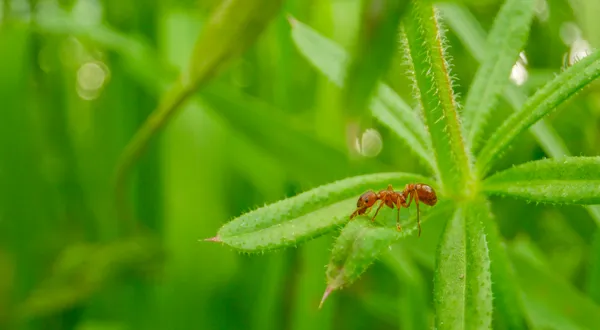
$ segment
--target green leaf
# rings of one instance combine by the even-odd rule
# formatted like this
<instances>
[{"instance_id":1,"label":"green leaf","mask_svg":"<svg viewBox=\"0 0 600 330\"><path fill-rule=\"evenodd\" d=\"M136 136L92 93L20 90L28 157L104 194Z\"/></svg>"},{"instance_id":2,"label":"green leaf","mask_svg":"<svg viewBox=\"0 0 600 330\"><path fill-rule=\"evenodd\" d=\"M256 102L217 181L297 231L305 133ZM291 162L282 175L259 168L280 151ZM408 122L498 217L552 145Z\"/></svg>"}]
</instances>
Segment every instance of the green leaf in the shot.
<instances>
[{"instance_id":1,"label":"green leaf","mask_svg":"<svg viewBox=\"0 0 600 330\"><path fill-rule=\"evenodd\" d=\"M407 1L391 0L369 0L363 2L362 17L358 41L349 67L344 86L344 110L352 117L358 117L366 110L372 94L377 87L380 77L387 71L397 47L397 33L400 20L404 13Z\"/></svg>"},{"instance_id":2,"label":"green leaf","mask_svg":"<svg viewBox=\"0 0 600 330\"><path fill-rule=\"evenodd\" d=\"M375 260L381 252L395 241L411 232L415 231L415 227L399 233L395 228L391 229L373 225L366 217L361 216L344 227L334 245L326 273L327 277L327 288L322 300L321 305L331 292L349 285L353 283Z\"/></svg>"},{"instance_id":3,"label":"green leaf","mask_svg":"<svg viewBox=\"0 0 600 330\"><path fill-rule=\"evenodd\" d=\"M440 3L438 5L447 23L466 47L474 58L479 62L483 62L486 54L486 36L485 32L471 12L466 7L451 3ZM530 131L543 149L550 156L555 157L568 156L569 152L564 143L551 126L543 119L542 119L532 126L531 125ZM503 94L504 98L515 111L521 109L526 100L527 96L513 83L509 83L506 87Z\"/></svg>"},{"instance_id":4,"label":"green leaf","mask_svg":"<svg viewBox=\"0 0 600 330\"><path fill-rule=\"evenodd\" d=\"M508 257L507 252L490 209L490 204L488 200L484 198L478 198L476 203L471 204L472 210L483 223L488 244L490 259L490 267L492 286L492 291L494 295L493 305L494 309L494 329L525 329L525 322L523 316L523 306L520 296L520 291L516 284L515 275Z\"/></svg>"},{"instance_id":5,"label":"green leaf","mask_svg":"<svg viewBox=\"0 0 600 330\"><path fill-rule=\"evenodd\" d=\"M472 150L477 150L483 132L486 127L487 118L496 105L498 96L502 93L505 87L510 84L510 74L513 66L528 37L530 25L534 15L536 0L506 0L496 18L493 26L488 36L485 59L476 73L468 92L463 112L466 125L467 141L471 146Z\"/></svg>"},{"instance_id":6,"label":"green leaf","mask_svg":"<svg viewBox=\"0 0 600 330\"><path fill-rule=\"evenodd\" d=\"M299 174L304 178L308 177L323 182L342 173L347 173L350 168L348 155L339 149L322 141L318 138L293 125L289 117L259 100L232 89L228 86L221 86L213 84L200 93L201 100L211 108L215 114L229 124L232 130L242 134L255 144L268 152L286 165L288 171ZM367 161L365 165L370 165L376 168L380 166L373 161ZM327 164L323 164L323 159L327 159Z\"/></svg>"},{"instance_id":7,"label":"green leaf","mask_svg":"<svg viewBox=\"0 0 600 330\"><path fill-rule=\"evenodd\" d=\"M484 177L494 163L508 147L518 134L525 130L555 109L565 101L582 89L600 75L600 51L596 51L573 65L542 88L531 97L527 101L521 110L516 112L507 119L493 134L486 143L478 156L477 167L478 173L480 177Z\"/></svg>"},{"instance_id":8,"label":"green leaf","mask_svg":"<svg viewBox=\"0 0 600 330\"><path fill-rule=\"evenodd\" d=\"M415 77L415 86L431 137L440 177L444 190L451 194L463 191L466 183L470 182L471 172L471 166L462 135L462 130L457 111L457 106L450 77L448 59L445 53L443 39L434 7L430 5L423 5L417 1L413 1L410 12L405 21L405 28L410 61Z\"/></svg>"},{"instance_id":9,"label":"green leaf","mask_svg":"<svg viewBox=\"0 0 600 330\"><path fill-rule=\"evenodd\" d=\"M517 274L516 279L521 289L528 320L531 328L540 329L596 329L600 321L600 306L596 304L588 297L583 294L568 281L557 276L553 266L536 256L543 254L532 247L529 243L516 241L509 250L512 261Z\"/></svg>"},{"instance_id":10,"label":"green leaf","mask_svg":"<svg viewBox=\"0 0 600 330\"><path fill-rule=\"evenodd\" d=\"M438 4L447 22L477 61L483 61L485 54L485 33L480 25L467 8L459 5L447 3ZM553 157L562 157L571 155L564 142L554 129L543 118L535 124L531 126L529 130L547 155ZM521 109L527 98L525 94L514 84L510 84L504 91L504 97L511 107L515 110ZM600 206L586 206L586 209L595 222L600 226Z\"/></svg>"},{"instance_id":11,"label":"green leaf","mask_svg":"<svg viewBox=\"0 0 600 330\"><path fill-rule=\"evenodd\" d=\"M124 149L116 166L115 176L116 204L119 217L126 221L126 231L135 230L134 215L127 202L126 185L132 169L146 150L150 142L177 112L193 93L212 79L232 61L238 57L249 47L253 44L271 20L278 12L282 4L282 0L269 1L265 0L246 1L242 0L231 0L221 4L211 16L196 42L189 68L169 90L162 98L158 106L144 122Z\"/></svg>"},{"instance_id":12,"label":"green leaf","mask_svg":"<svg viewBox=\"0 0 600 330\"><path fill-rule=\"evenodd\" d=\"M222 242L234 248L248 252L272 250L295 245L328 232L349 221L349 216L356 208L356 202L361 194L370 189L377 191L386 188L389 183L398 188L408 183L419 182L432 183L429 179L415 174L401 173L380 173L353 177L341 180L309 190L296 196L282 200L244 214L221 227L216 237L207 240Z\"/></svg>"},{"instance_id":13,"label":"green leaf","mask_svg":"<svg viewBox=\"0 0 600 330\"><path fill-rule=\"evenodd\" d=\"M382 227L373 225L367 216L360 216L343 228L334 245L326 273L327 277L327 287L321 303L321 305L332 291L348 286L358 279L376 259L384 249L400 239L409 235L418 230L416 226L412 226L409 228L403 228L402 232L398 232L395 228ZM421 222L425 222L434 217L444 214L453 203L446 201L441 201L432 211L425 214L421 214ZM416 218L416 214L412 214L410 217L412 223ZM388 214L390 218L395 218L394 214Z\"/></svg>"},{"instance_id":14,"label":"green leaf","mask_svg":"<svg viewBox=\"0 0 600 330\"><path fill-rule=\"evenodd\" d=\"M480 329L491 328L492 316L492 295L490 275L490 258L481 217L486 216L475 208L476 204L467 204L456 211L452 219L448 221L441 241L439 245L434 278L434 305L436 312L436 328L441 329Z\"/></svg>"},{"instance_id":15,"label":"green leaf","mask_svg":"<svg viewBox=\"0 0 600 330\"><path fill-rule=\"evenodd\" d=\"M514 197L530 201L559 204L600 204L600 157L565 157L528 162L500 172L484 180L483 191L489 194Z\"/></svg>"},{"instance_id":16,"label":"green leaf","mask_svg":"<svg viewBox=\"0 0 600 330\"><path fill-rule=\"evenodd\" d=\"M380 83L375 94L371 100L369 107L374 117L382 124L395 133L420 160L431 169L435 168L435 162L431 154L430 142L422 122L414 111L387 85ZM305 24L295 19L290 17L292 38L301 54L318 70L338 86L343 87L345 79L345 71L350 59L348 53L338 45L329 39L322 36Z\"/></svg>"}]
</instances>

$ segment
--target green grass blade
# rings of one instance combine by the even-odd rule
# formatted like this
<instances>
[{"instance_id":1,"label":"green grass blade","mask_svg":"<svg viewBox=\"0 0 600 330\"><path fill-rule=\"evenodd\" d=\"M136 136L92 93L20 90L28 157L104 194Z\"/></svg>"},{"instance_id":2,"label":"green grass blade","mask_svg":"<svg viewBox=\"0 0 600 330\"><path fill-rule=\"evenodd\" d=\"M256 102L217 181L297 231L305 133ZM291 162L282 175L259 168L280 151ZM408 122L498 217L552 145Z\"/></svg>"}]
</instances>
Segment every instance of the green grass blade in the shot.
<instances>
[{"instance_id":1,"label":"green grass blade","mask_svg":"<svg viewBox=\"0 0 600 330\"><path fill-rule=\"evenodd\" d=\"M397 48L397 37L400 20L404 13L407 1L389 0L369 0L363 2L361 25L357 42L344 84L344 110L353 119L359 119L368 107L372 94L376 91L380 77L388 70L390 63Z\"/></svg>"},{"instance_id":2,"label":"green grass blade","mask_svg":"<svg viewBox=\"0 0 600 330\"><path fill-rule=\"evenodd\" d=\"M214 113L229 125L233 131L239 133L286 165L286 169L299 177L306 178L323 182L332 178L339 177L339 173L348 173L350 169L348 155L335 146L326 144L320 139L303 131L292 124L290 118L280 111L259 100L225 86L215 84L206 88L200 95L201 101L212 109ZM323 159L327 159L327 164L323 164ZM373 161L367 163L376 166Z\"/></svg>"},{"instance_id":3,"label":"green grass blade","mask_svg":"<svg viewBox=\"0 0 600 330\"><path fill-rule=\"evenodd\" d=\"M452 219L448 221L438 249L437 261L434 278L434 305L436 312L436 328L441 329L482 329L491 328L492 316L492 296L490 274L490 264L489 253L481 219L482 215L477 208L468 205L457 210Z\"/></svg>"},{"instance_id":4,"label":"green grass blade","mask_svg":"<svg viewBox=\"0 0 600 330\"><path fill-rule=\"evenodd\" d=\"M271 1L265 0L256 1L232 0L221 4L211 16L196 42L189 67L178 80L162 98L157 108L151 113L126 146L116 167L115 174L116 204L120 218L130 221L135 218L127 204L126 185L132 169L148 147L149 143L177 112L193 93L212 79L234 59L238 57L256 41L271 20L278 12L282 4L282 0Z\"/></svg>"},{"instance_id":5,"label":"green grass blade","mask_svg":"<svg viewBox=\"0 0 600 330\"><path fill-rule=\"evenodd\" d=\"M466 126L466 135L467 143L471 145L472 150L477 150L490 113L497 104L497 100L504 89L510 82L510 74L513 66L528 37L530 26L533 18L536 1L532 0L507 0L499 11L488 37L486 45L487 53L473 80L468 92L463 112Z\"/></svg>"},{"instance_id":6,"label":"green grass blade","mask_svg":"<svg viewBox=\"0 0 600 330\"><path fill-rule=\"evenodd\" d=\"M236 249L248 252L258 252L277 249L295 245L328 232L349 221L349 216L356 208L356 201L361 194L370 189L377 190L386 188L388 184L400 187L412 182L428 182L433 184L429 179L415 174L399 173L379 173L348 178L315 188L290 198L284 199L242 215L221 227L216 237L209 240L224 243Z\"/></svg>"},{"instance_id":7,"label":"green grass blade","mask_svg":"<svg viewBox=\"0 0 600 330\"><path fill-rule=\"evenodd\" d=\"M435 168L433 158L430 151L430 141L427 135L422 122L414 111L387 85L380 83L376 93L373 97L369 106L374 117L383 125L387 127L393 132L431 169ZM290 18L292 38L301 54L318 70L338 86L343 87L345 79L345 71L351 57L342 47L321 35L307 25L293 18Z\"/></svg>"},{"instance_id":8,"label":"green grass blade","mask_svg":"<svg viewBox=\"0 0 600 330\"><path fill-rule=\"evenodd\" d=\"M483 191L489 194L514 197L536 202L560 204L600 204L600 157L564 157L528 162L500 172L484 180Z\"/></svg>"},{"instance_id":9,"label":"green grass blade","mask_svg":"<svg viewBox=\"0 0 600 330\"><path fill-rule=\"evenodd\" d=\"M535 256L542 253L536 250L531 251L533 247L527 242L519 242L510 247L509 252L517 275L516 280L521 289L526 312L530 327L536 329L595 329L600 322L600 305L595 304L589 297L584 295L568 281L557 276L553 266Z\"/></svg>"},{"instance_id":10,"label":"green grass blade","mask_svg":"<svg viewBox=\"0 0 600 330\"><path fill-rule=\"evenodd\" d=\"M529 98L521 110L516 112L512 115L494 132L478 155L477 168L480 177L484 177L496 160L502 155L513 140L522 132L555 109L568 99L594 80L600 75L600 51L596 51L578 62L559 75L554 79Z\"/></svg>"},{"instance_id":11,"label":"green grass blade","mask_svg":"<svg viewBox=\"0 0 600 330\"><path fill-rule=\"evenodd\" d=\"M464 186L471 176L471 164L465 145L458 115L456 102L449 73L449 66L444 48L443 37L434 7L430 5L423 5L414 0L410 11L405 20L405 29L408 42L409 55L415 77L415 84L419 99L429 131L440 177L446 192L451 194L464 190Z\"/></svg>"}]
</instances>

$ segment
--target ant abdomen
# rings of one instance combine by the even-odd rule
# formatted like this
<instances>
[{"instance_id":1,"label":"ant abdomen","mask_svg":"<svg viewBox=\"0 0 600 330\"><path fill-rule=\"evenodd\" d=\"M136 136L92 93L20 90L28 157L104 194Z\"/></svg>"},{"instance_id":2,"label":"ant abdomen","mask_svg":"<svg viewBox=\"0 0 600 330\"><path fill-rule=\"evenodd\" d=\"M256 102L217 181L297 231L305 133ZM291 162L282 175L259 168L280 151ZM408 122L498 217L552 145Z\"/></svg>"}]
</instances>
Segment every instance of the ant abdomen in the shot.
<instances>
[{"instance_id":1,"label":"ant abdomen","mask_svg":"<svg viewBox=\"0 0 600 330\"><path fill-rule=\"evenodd\" d=\"M433 188L430 186L426 184L417 184L416 183L415 188L417 192L419 200L420 201L427 205L432 206L436 204L437 202L437 196Z\"/></svg>"}]
</instances>

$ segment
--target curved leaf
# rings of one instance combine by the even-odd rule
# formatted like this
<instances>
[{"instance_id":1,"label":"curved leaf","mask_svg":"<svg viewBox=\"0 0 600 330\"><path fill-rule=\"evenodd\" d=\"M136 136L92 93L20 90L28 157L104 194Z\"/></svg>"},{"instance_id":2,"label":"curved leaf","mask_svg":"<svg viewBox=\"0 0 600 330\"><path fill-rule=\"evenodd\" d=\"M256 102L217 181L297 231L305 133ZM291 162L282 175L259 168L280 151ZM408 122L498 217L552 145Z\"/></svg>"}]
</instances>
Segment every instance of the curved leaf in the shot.
<instances>
[{"instance_id":1,"label":"curved leaf","mask_svg":"<svg viewBox=\"0 0 600 330\"><path fill-rule=\"evenodd\" d=\"M374 226L367 216L360 216L343 228L334 245L327 271L327 287L321 303L321 305L332 291L349 285L359 278L376 259L384 249L403 237L410 235L419 229L415 226L411 226L399 232L393 227ZM448 201L442 201L429 212L425 213L421 209L421 222L425 222L432 218L444 213L452 204ZM395 212L391 212L386 215L390 220L395 217ZM413 213L409 218L412 224L416 219L416 214Z\"/></svg>"},{"instance_id":2,"label":"curved leaf","mask_svg":"<svg viewBox=\"0 0 600 330\"><path fill-rule=\"evenodd\" d=\"M526 41L534 14L536 0L506 0L496 18L493 26L488 36L485 59L475 75L465 101L464 114L467 136L467 141L471 146L472 150L476 150L485 127L487 118L497 103L497 99L506 86L510 84L510 73L515 62Z\"/></svg>"},{"instance_id":3,"label":"curved leaf","mask_svg":"<svg viewBox=\"0 0 600 330\"><path fill-rule=\"evenodd\" d=\"M586 86L600 75L600 51L596 51L578 62L569 68L550 82L529 98L521 110L516 112L507 119L493 134L489 139L479 154L477 164L478 172L481 178L488 172L490 168L506 149L518 134L525 130L555 109L561 104Z\"/></svg>"},{"instance_id":4,"label":"curved leaf","mask_svg":"<svg viewBox=\"0 0 600 330\"><path fill-rule=\"evenodd\" d=\"M372 98L369 106L374 117L383 125L387 127L399 137L430 169L434 169L434 163L430 150L430 142L422 122L418 117L417 113L412 109L387 85L380 83L376 93ZM341 47L329 39L319 34L307 25L295 19L290 17L292 38L301 54L318 70L327 77L335 84L340 87L344 86L346 68L350 60L348 53Z\"/></svg>"},{"instance_id":5,"label":"curved leaf","mask_svg":"<svg viewBox=\"0 0 600 330\"><path fill-rule=\"evenodd\" d=\"M481 220L482 215L471 205L465 205L457 210L452 219L448 221L438 249L437 263L434 278L434 305L436 312L436 328L441 329L491 329L492 313L492 295L490 273L490 261L486 238Z\"/></svg>"},{"instance_id":6,"label":"curved leaf","mask_svg":"<svg viewBox=\"0 0 600 330\"><path fill-rule=\"evenodd\" d=\"M358 197L364 192L369 189L377 190L384 189L390 184L399 189L412 182L423 182L433 184L430 179L415 174L401 173L379 173L348 178L315 188L290 198L285 199L244 214L221 227L216 237L208 240L224 243L234 248L249 252L271 250L290 246L323 234L348 221L351 213L355 210Z\"/></svg>"},{"instance_id":7,"label":"curved leaf","mask_svg":"<svg viewBox=\"0 0 600 330\"><path fill-rule=\"evenodd\" d=\"M441 32L436 12L433 6L428 4L422 4L418 1L412 1L411 10L405 21L405 27L408 49L407 56L410 60L414 74L416 91L420 102L431 138L437 166L444 191L451 193L456 193L462 189L471 177L471 163L464 142L449 70L448 57L445 53L444 38Z\"/></svg>"},{"instance_id":8,"label":"curved leaf","mask_svg":"<svg viewBox=\"0 0 600 330\"><path fill-rule=\"evenodd\" d=\"M495 174L484 181L483 191L493 195L510 196L537 202L564 204L600 204L600 157L563 157L529 162Z\"/></svg>"}]
</instances>

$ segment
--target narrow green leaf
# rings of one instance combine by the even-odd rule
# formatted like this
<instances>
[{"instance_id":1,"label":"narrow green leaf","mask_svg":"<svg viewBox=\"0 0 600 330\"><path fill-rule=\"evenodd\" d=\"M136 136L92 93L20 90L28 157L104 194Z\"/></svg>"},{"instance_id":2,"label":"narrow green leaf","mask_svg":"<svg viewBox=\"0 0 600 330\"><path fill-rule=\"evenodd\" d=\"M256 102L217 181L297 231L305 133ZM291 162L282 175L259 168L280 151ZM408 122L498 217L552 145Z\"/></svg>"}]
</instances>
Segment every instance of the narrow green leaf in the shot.
<instances>
[{"instance_id":1,"label":"narrow green leaf","mask_svg":"<svg viewBox=\"0 0 600 330\"><path fill-rule=\"evenodd\" d=\"M397 33L400 21L408 1L394 0L368 0L363 2L361 25L357 44L353 53L352 60L348 68L348 74L345 80L344 89L344 110L352 117L359 117L366 110L371 97L378 84L380 78L387 70L397 48Z\"/></svg>"},{"instance_id":2,"label":"narrow green leaf","mask_svg":"<svg viewBox=\"0 0 600 330\"><path fill-rule=\"evenodd\" d=\"M530 25L534 15L536 0L506 0L501 8L490 31L486 45L487 52L484 60L474 78L468 92L463 113L466 125L467 141L471 146L472 150L477 150L483 132L486 127L487 118L496 105L498 97L510 82L510 74L513 66L528 37Z\"/></svg>"},{"instance_id":3,"label":"narrow green leaf","mask_svg":"<svg viewBox=\"0 0 600 330\"><path fill-rule=\"evenodd\" d=\"M375 260L381 252L395 241L411 232L415 231L415 227L399 233L395 228L386 228L378 226L374 226L366 217L361 217L354 221L350 222L341 232L335 243L331 253L331 258L326 272L327 278L327 288L323 300L326 299L330 292L352 284Z\"/></svg>"},{"instance_id":4,"label":"narrow green leaf","mask_svg":"<svg viewBox=\"0 0 600 330\"><path fill-rule=\"evenodd\" d=\"M200 93L202 103L206 104L235 131L245 136L256 145L268 152L286 165L288 171L323 182L341 173L348 173L350 166L348 156L341 150L325 143L318 138L305 132L291 124L291 119L281 112L271 108L268 104L225 86L214 84ZM373 166L377 166L374 161L366 162ZM323 159L327 159L327 164L323 164Z\"/></svg>"},{"instance_id":5,"label":"narrow green leaf","mask_svg":"<svg viewBox=\"0 0 600 330\"><path fill-rule=\"evenodd\" d=\"M508 257L507 252L490 209L490 204L488 200L484 198L479 198L476 203L471 204L472 210L483 223L489 249L492 290L494 296L493 305L494 310L493 325L493 329L525 329L526 324L523 315L523 306L520 296L520 292L516 282L514 271Z\"/></svg>"},{"instance_id":6,"label":"narrow green leaf","mask_svg":"<svg viewBox=\"0 0 600 330\"><path fill-rule=\"evenodd\" d=\"M479 62L483 61L485 54L485 32L472 14L463 6L448 3L438 4L447 22L474 57ZM562 157L571 155L564 142L554 129L543 118L535 124L531 126L529 130L547 155L551 157ZM510 84L504 92L504 97L514 110L520 110L528 97L514 84ZM586 206L586 209L595 222L600 226L600 206Z\"/></svg>"},{"instance_id":7,"label":"narrow green leaf","mask_svg":"<svg viewBox=\"0 0 600 330\"><path fill-rule=\"evenodd\" d=\"M132 169L140 158L145 152L150 142L177 112L193 93L212 79L233 60L239 56L254 43L273 17L277 14L282 4L282 0L271 1L267 0L252 1L238 0L230 0L222 3L211 16L196 42L189 68L162 98L158 106L148 117L124 149L116 167L115 178L116 204L119 216L128 224L125 230L130 231L136 229L134 221L135 217L127 202L126 184Z\"/></svg>"},{"instance_id":8,"label":"narrow green leaf","mask_svg":"<svg viewBox=\"0 0 600 330\"><path fill-rule=\"evenodd\" d=\"M464 187L471 177L471 164L462 135L462 130L457 111L457 107L449 71L448 59L445 53L444 40L434 7L430 5L423 5L417 1L413 1L410 12L405 21L405 29L408 42L409 56L415 76L415 86L431 137L439 173L444 189L451 193L456 193L464 190Z\"/></svg>"},{"instance_id":9,"label":"narrow green leaf","mask_svg":"<svg viewBox=\"0 0 600 330\"><path fill-rule=\"evenodd\" d=\"M492 320L492 297L489 253L481 217L485 215L472 205L469 204L458 209L452 219L448 221L438 249L437 263L434 278L434 305L436 312L436 327L440 329L490 329Z\"/></svg>"},{"instance_id":10,"label":"narrow green leaf","mask_svg":"<svg viewBox=\"0 0 600 330\"><path fill-rule=\"evenodd\" d=\"M380 83L375 94L371 100L369 107L374 117L383 125L387 127L399 137L430 169L435 169L434 161L430 151L430 141L424 128L423 123L418 117L416 112L412 109L387 85ZM345 71L350 59L348 53L341 47L329 39L321 35L305 24L290 17L292 38L301 54L318 70L338 86L343 87L345 79Z\"/></svg>"},{"instance_id":11,"label":"narrow green leaf","mask_svg":"<svg viewBox=\"0 0 600 330\"><path fill-rule=\"evenodd\" d=\"M479 176L482 177L486 175L490 168L508 147L518 134L525 130L555 109L565 101L582 89L600 75L600 51L596 51L573 65L542 88L531 97L527 101L521 110L516 112L507 119L493 134L486 143L478 156L477 167Z\"/></svg>"},{"instance_id":12,"label":"narrow green leaf","mask_svg":"<svg viewBox=\"0 0 600 330\"><path fill-rule=\"evenodd\" d=\"M356 203L360 195L370 189L377 191L386 188L388 184L403 188L405 184L413 182L431 182L431 180L415 174L401 173L379 173L348 178L315 188L293 197L282 200L247 213L224 225L218 232L217 236L208 240L218 242L222 242L237 249L248 252L271 250L291 246L326 233L349 221L349 216L356 208Z\"/></svg>"},{"instance_id":13,"label":"narrow green leaf","mask_svg":"<svg viewBox=\"0 0 600 330\"><path fill-rule=\"evenodd\" d=\"M447 23L456 34L475 59L479 62L483 62L486 54L486 33L473 15L466 7L451 3L440 3L438 5ZM550 156L555 157L568 156L569 154L564 143L552 127L543 119L534 124L529 130L543 149ZM521 109L527 98L527 97L514 83L510 83L506 87L503 94L504 98L515 111Z\"/></svg>"},{"instance_id":14,"label":"narrow green leaf","mask_svg":"<svg viewBox=\"0 0 600 330\"><path fill-rule=\"evenodd\" d=\"M512 261L517 274L516 279L521 289L528 320L531 328L540 329L596 329L600 323L600 306L596 304L588 297L583 294L568 281L557 276L552 265L534 256L542 254L526 242L513 244L509 250Z\"/></svg>"},{"instance_id":15,"label":"narrow green leaf","mask_svg":"<svg viewBox=\"0 0 600 330\"><path fill-rule=\"evenodd\" d=\"M483 191L490 194L514 197L537 202L560 204L600 204L600 157L564 157L528 162L500 172L484 180Z\"/></svg>"},{"instance_id":16,"label":"narrow green leaf","mask_svg":"<svg viewBox=\"0 0 600 330\"><path fill-rule=\"evenodd\" d=\"M24 320L51 315L61 311L67 310L78 304L88 300L90 296L102 289L108 282L129 272L142 271L158 267L163 257L163 252L155 240L147 237L136 237L125 240L101 245L84 244L72 245L59 256L53 267L51 274L31 292L29 296L17 308L17 317Z\"/></svg>"},{"instance_id":17,"label":"narrow green leaf","mask_svg":"<svg viewBox=\"0 0 600 330\"><path fill-rule=\"evenodd\" d=\"M374 226L367 216L359 216L343 228L334 245L326 274L327 276L327 287L321 303L321 305L332 291L348 286L358 279L376 259L384 249L403 237L410 235L418 230L416 226L405 228L400 232L393 228L378 226ZM425 222L432 218L444 214L453 204L447 201L442 201L430 212L421 215L421 222ZM416 219L416 214L410 216L410 221L414 223ZM395 218L394 211L386 215L390 218Z\"/></svg>"}]
</instances>

